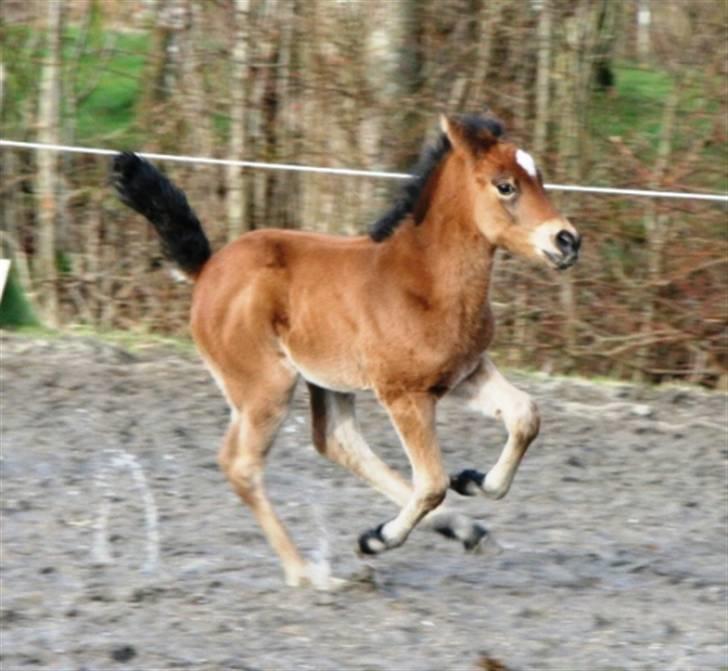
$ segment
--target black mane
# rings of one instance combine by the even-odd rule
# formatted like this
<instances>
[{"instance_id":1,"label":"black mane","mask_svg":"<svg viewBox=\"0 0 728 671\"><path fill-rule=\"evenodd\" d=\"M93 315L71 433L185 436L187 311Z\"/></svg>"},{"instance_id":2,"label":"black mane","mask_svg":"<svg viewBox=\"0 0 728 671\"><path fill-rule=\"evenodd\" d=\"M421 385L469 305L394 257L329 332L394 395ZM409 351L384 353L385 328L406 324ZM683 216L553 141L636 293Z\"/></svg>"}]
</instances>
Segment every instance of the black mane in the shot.
<instances>
[{"instance_id":1,"label":"black mane","mask_svg":"<svg viewBox=\"0 0 728 671\"><path fill-rule=\"evenodd\" d=\"M413 214L415 225L420 225L424 212L417 213L417 205L429 180L446 155L450 152L452 145L446 134L441 131L434 143L426 147L411 172L413 177L407 181L390 209L369 228L369 237L376 242L381 242L391 236L396 228L403 222L407 215ZM496 137L503 135L503 125L494 118L465 115L452 117L468 141L476 145L484 131Z\"/></svg>"}]
</instances>

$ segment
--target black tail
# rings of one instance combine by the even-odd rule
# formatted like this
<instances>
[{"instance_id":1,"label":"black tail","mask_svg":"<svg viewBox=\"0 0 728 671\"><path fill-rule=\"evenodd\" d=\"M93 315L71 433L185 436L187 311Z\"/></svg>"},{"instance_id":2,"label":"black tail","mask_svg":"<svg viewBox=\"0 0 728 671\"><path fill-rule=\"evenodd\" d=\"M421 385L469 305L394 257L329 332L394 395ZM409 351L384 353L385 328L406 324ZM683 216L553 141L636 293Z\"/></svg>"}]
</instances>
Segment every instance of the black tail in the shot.
<instances>
[{"instance_id":1,"label":"black tail","mask_svg":"<svg viewBox=\"0 0 728 671\"><path fill-rule=\"evenodd\" d=\"M183 271L190 275L196 275L212 254L208 240L196 215L189 205L184 193L170 181L149 162L130 152L123 152L114 157L112 169L112 182L121 200L127 205L149 220L159 234L164 254L171 260L177 263Z\"/></svg>"}]
</instances>

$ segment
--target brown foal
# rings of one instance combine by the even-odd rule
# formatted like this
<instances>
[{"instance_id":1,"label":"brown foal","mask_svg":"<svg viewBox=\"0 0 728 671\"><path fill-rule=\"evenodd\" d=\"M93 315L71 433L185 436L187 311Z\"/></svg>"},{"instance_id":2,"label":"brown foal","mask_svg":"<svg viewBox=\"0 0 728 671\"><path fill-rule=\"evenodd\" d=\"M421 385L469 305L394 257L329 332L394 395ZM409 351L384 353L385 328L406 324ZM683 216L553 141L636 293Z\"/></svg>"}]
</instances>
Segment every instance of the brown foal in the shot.
<instances>
[{"instance_id":1,"label":"brown foal","mask_svg":"<svg viewBox=\"0 0 728 671\"><path fill-rule=\"evenodd\" d=\"M166 252L195 282L191 313L191 330L202 358L231 406L231 419L220 455L220 465L238 495L252 510L282 562L287 583L296 585L311 579L309 569L271 505L263 485L264 460L288 408L297 380L303 376L310 390L314 444L321 454L351 470L401 506L396 517L359 536L359 551L372 555L401 545L421 520L444 535L461 540L470 549L488 532L467 517L451 511L443 503L448 486L465 496L480 493L499 499L507 493L520 462L539 429L538 409L530 397L507 382L486 354L495 329L488 298L495 250L499 248L564 269L576 261L581 240L572 225L555 210L544 191L541 176L530 155L503 139L501 124L490 118L455 116L441 119L442 134L425 156L395 206L364 236L347 238L269 228L248 233L212 255L202 228L182 193L145 160L125 152L114 159L114 183L123 201L148 218L160 234ZM446 393L463 400L470 409L503 419L509 437L494 467L486 475L470 469L450 478L444 470L435 429L435 407ZM354 391L371 389L389 414L412 466L411 484L372 453L359 430L354 410Z\"/></svg>"}]
</instances>

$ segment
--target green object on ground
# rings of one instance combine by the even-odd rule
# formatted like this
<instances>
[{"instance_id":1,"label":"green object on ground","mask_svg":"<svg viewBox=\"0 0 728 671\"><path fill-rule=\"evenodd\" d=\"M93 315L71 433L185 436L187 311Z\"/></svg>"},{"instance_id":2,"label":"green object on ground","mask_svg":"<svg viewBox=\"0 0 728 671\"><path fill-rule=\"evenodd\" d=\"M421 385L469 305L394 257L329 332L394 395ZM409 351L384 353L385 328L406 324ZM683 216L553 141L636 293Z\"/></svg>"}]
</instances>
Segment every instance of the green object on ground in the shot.
<instances>
[{"instance_id":1,"label":"green object on ground","mask_svg":"<svg viewBox=\"0 0 728 671\"><path fill-rule=\"evenodd\" d=\"M26 296L22 286L13 268L11 267L6 286L0 304L0 328L16 328L34 326L40 326L40 321L36 316L32 307Z\"/></svg>"}]
</instances>

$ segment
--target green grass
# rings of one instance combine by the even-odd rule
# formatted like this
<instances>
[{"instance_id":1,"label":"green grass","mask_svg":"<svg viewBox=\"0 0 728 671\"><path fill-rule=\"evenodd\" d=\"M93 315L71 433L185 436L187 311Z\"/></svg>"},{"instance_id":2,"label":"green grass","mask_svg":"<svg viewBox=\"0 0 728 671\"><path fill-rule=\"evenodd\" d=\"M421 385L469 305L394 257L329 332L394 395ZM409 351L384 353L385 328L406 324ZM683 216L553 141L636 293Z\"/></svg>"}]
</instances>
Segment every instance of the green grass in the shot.
<instances>
[{"instance_id":1,"label":"green grass","mask_svg":"<svg viewBox=\"0 0 728 671\"><path fill-rule=\"evenodd\" d=\"M639 135L655 140L659 134L663 103L672 88L672 80L668 73L658 70L646 70L626 63L615 67L615 90L612 95L600 94L596 95L590 117L592 130L605 137Z\"/></svg>"},{"instance_id":2,"label":"green grass","mask_svg":"<svg viewBox=\"0 0 728 671\"><path fill-rule=\"evenodd\" d=\"M80 143L90 143L113 138L122 142L134 140L134 120L135 108L140 92L140 83L145 63L148 39L146 34L115 34L113 55L105 62L99 63L96 51L83 55L79 62L79 88L83 91L84 83L98 77L98 83L91 93L83 99L76 113L77 136ZM100 75L97 71L98 66L102 68Z\"/></svg>"},{"instance_id":3,"label":"green grass","mask_svg":"<svg viewBox=\"0 0 728 671\"><path fill-rule=\"evenodd\" d=\"M178 338L161 336L145 331L125 331L94 329L86 326L72 325L59 330L36 324L12 328L12 334L30 339L61 340L70 338L89 339L107 343L129 352L141 352L151 350L169 350L185 356L196 354L195 346L190 338ZM5 327L0 323L0 329Z\"/></svg>"},{"instance_id":4,"label":"green grass","mask_svg":"<svg viewBox=\"0 0 728 671\"><path fill-rule=\"evenodd\" d=\"M69 335L87 337L111 344L130 352L140 352L145 350L161 348L171 350L184 355L196 355L196 348L191 338L162 336L143 330L135 331L99 330L84 326L73 326L64 330L60 335L67 336Z\"/></svg>"},{"instance_id":5,"label":"green grass","mask_svg":"<svg viewBox=\"0 0 728 671\"><path fill-rule=\"evenodd\" d=\"M649 167L654 162L661 129L665 103L675 83L670 73L657 67L647 69L631 63L621 63L614 67L615 89L611 94L595 93L591 100L587 120L589 134L599 142L608 142L608 138L615 136L621 137L639 159ZM711 96L701 73L693 75L690 85L681 92L678 104L678 114L673 135L673 155L679 157L680 153L689 148L698 137L710 135L714 117L720 113L720 101ZM713 170L712 174L702 174L699 170L695 172L696 187L725 191L728 187L728 171ZM706 166L728 165L728 154L724 145L713 143L704 148L701 155ZM691 181L688 174L686 181Z\"/></svg>"},{"instance_id":6,"label":"green grass","mask_svg":"<svg viewBox=\"0 0 728 671\"><path fill-rule=\"evenodd\" d=\"M76 92L86 93L75 112L76 138L79 144L102 143L111 140L118 145L134 142L134 118L150 37L145 33L123 33L111 34L92 30L85 50L72 71L66 70L66 86L75 81ZM22 116L35 109L41 65L45 53L43 43L25 25L8 28L4 37L7 46L5 50L8 81L6 93L10 118L16 128L15 132L21 132L27 121ZM79 29L71 26L64 34L63 45L65 63L70 68L78 46ZM107 60L99 58L106 43L111 43L113 47Z\"/></svg>"}]
</instances>

